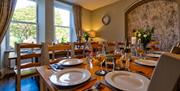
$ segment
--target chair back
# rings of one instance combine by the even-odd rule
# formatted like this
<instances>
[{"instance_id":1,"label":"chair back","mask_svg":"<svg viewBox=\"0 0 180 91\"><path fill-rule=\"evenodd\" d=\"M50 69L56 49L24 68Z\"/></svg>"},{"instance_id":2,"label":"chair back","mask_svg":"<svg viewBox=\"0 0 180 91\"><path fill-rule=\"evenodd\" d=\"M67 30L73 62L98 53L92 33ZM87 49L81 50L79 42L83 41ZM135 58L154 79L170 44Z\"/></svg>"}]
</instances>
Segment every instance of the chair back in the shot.
<instances>
[{"instance_id":1,"label":"chair back","mask_svg":"<svg viewBox=\"0 0 180 91\"><path fill-rule=\"evenodd\" d=\"M180 47L180 41L178 41L175 46L178 47Z\"/></svg>"},{"instance_id":2,"label":"chair back","mask_svg":"<svg viewBox=\"0 0 180 91\"><path fill-rule=\"evenodd\" d=\"M46 52L52 54L51 57L52 58L48 57L51 59L53 60L51 61L55 61L56 59L56 55L58 55L58 54L59 53L63 53L61 52L65 53L65 56L63 56L68 58L69 57L73 58L74 56L74 47L73 49L74 44L72 43L68 43L70 44L60 44L48 45L47 50L48 48L48 52ZM61 55L63 54L59 54L60 55Z\"/></svg>"},{"instance_id":3,"label":"chair back","mask_svg":"<svg viewBox=\"0 0 180 91\"><path fill-rule=\"evenodd\" d=\"M16 52L17 56L16 63L17 69L17 73L20 74L20 69L25 68L33 67L35 66L39 66L40 64L41 56L41 52L42 46L41 44L35 44L21 43L16 43ZM29 63L26 65L21 65L22 61L26 59L31 59L34 58L40 58L40 60L37 62L33 62Z\"/></svg>"},{"instance_id":4,"label":"chair back","mask_svg":"<svg viewBox=\"0 0 180 91\"><path fill-rule=\"evenodd\" d=\"M117 43L115 42L105 42L105 48L106 52L111 53L113 53L117 46Z\"/></svg>"},{"instance_id":5,"label":"chair back","mask_svg":"<svg viewBox=\"0 0 180 91\"><path fill-rule=\"evenodd\" d=\"M168 53L164 53L161 57L155 69L147 91L177 91L175 90L177 86L178 80L180 77L180 73L179 68L180 70L180 55L176 54Z\"/></svg>"},{"instance_id":6,"label":"chair back","mask_svg":"<svg viewBox=\"0 0 180 91\"><path fill-rule=\"evenodd\" d=\"M93 42L89 43L91 47L94 52L99 51L101 51L103 47L103 46L104 45L97 42Z\"/></svg>"},{"instance_id":7,"label":"chair back","mask_svg":"<svg viewBox=\"0 0 180 91\"><path fill-rule=\"evenodd\" d=\"M180 47L174 46L173 47L170 51L170 53L179 54L180 54Z\"/></svg>"},{"instance_id":8,"label":"chair back","mask_svg":"<svg viewBox=\"0 0 180 91\"><path fill-rule=\"evenodd\" d=\"M126 44L122 41L120 41L116 43L116 47L120 49L124 49L125 45Z\"/></svg>"},{"instance_id":9,"label":"chair back","mask_svg":"<svg viewBox=\"0 0 180 91\"><path fill-rule=\"evenodd\" d=\"M86 57L85 56L85 51L86 53L85 47L86 49L86 43L84 42L74 42L74 56L78 58Z\"/></svg>"}]
</instances>

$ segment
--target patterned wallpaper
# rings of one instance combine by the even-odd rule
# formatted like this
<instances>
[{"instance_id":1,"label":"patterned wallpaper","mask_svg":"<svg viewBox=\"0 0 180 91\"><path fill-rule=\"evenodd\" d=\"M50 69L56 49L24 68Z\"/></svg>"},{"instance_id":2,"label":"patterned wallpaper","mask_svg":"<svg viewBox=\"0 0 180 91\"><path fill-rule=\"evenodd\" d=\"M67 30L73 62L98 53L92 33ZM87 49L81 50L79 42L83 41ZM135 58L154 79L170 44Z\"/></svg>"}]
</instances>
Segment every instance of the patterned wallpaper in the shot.
<instances>
[{"instance_id":1,"label":"patterned wallpaper","mask_svg":"<svg viewBox=\"0 0 180 91\"><path fill-rule=\"evenodd\" d=\"M128 12L128 35L132 35L131 34L133 30L134 29L145 28L146 26L155 27L155 34L156 40L160 42L160 44L158 45L161 50L168 51L171 49L172 45L174 45L177 41L180 35L180 32L178 28L178 6L176 2L171 1L157 0L158 1L153 1L149 2L137 7L138 8L133 9L129 14Z\"/></svg>"}]
</instances>

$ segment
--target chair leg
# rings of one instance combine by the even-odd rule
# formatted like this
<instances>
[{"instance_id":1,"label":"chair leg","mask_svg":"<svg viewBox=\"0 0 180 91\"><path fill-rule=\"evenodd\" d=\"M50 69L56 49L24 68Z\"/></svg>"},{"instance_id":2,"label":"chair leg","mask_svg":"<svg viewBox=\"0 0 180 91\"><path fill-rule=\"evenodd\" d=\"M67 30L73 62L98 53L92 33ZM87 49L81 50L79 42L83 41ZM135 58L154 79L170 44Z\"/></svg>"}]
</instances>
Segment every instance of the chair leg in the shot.
<instances>
[{"instance_id":1,"label":"chair leg","mask_svg":"<svg viewBox=\"0 0 180 91\"><path fill-rule=\"evenodd\" d=\"M43 79L40 77L39 84L40 82L40 91L44 91L45 90L44 87Z\"/></svg>"},{"instance_id":2,"label":"chair leg","mask_svg":"<svg viewBox=\"0 0 180 91\"><path fill-rule=\"evenodd\" d=\"M16 91L21 91L21 78L18 74L16 77Z\"/></svg>"}]
</instances>

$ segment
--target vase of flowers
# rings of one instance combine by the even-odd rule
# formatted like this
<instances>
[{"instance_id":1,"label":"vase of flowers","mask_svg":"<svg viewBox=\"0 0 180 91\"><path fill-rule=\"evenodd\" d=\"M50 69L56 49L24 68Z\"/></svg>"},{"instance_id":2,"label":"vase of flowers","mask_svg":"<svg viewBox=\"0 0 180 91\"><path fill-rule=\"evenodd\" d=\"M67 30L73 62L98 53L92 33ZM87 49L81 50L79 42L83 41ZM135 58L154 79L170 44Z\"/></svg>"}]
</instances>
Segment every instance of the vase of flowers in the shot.
<instances>
[{"instance_id":1,"label":"vase of flowers","mask_svg":"<svg viewBox=\"0 0 180 91\"><path fill-rule=\"evenodd\" d=\"M83 36L86 42L89 40L89 36L90 37L88 32L84 32Z\"/></svg>"},{"instance_id":2,"label":"vase of flowers","mask_svg":"<svg viewBox=\"0 0 180 91\"><path fill-rule=\"evenodd\" d=\"M145 29L142 28L137 30L136 32L136 36L139 41L140 39L140 41L142 45L144 50L148 49L147 48L148 43L151 41L153 33L154 33L154 27L150 28L151 27L148 27Z\"/></svg>"}]
</instances>

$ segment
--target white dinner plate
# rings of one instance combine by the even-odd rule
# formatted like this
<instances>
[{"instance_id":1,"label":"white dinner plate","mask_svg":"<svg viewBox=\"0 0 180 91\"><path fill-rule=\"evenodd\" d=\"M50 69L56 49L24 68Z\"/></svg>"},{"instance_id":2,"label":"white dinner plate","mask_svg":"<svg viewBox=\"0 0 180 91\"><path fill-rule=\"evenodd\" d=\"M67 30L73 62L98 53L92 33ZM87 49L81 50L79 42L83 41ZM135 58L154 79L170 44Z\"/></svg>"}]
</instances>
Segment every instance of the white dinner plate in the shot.
<instances>
[{"instance_id":1,"label":"white dinner plate","mask_svg":"<svg viewBox=\"0 0 180 91\"><path fill-rule=\"evenodd\" d=\"M120 90L127 91L146 91L148 87L150 80L143 76L136 73L134 73L126 71L115 71L108 73L105 77L105 81L112 86Z\"/></svg>"},{"instance_id":2,"label":"white dinner plate","mask_svg":"<svg viewBox=\"0 0 180 91\"><path fill-rule=\"evenodd\" d=\"M56 73L52 74L49 78L52 83L59 86L72 86L80 84L89 80L91 76L91 73L87 70L78 68L75 68L71 69L65 69Z\"/></svg>"},{"instance_id":3,"label":"white dinner plate","mask_svg":"<svg viewBox=\"0 0 180 91\"><path fill-rule=\"evenodd\" d=\"M153 54L162 54L166 52L163 51L154 51Z\"/></svg>"},{"instance_id":4,"label":"white dinner plate","mask_svg":"<svg viewBox=\"0 0 180 91\"><path fill-rule=\"evenodd\" d=\"M65 60L61 60L58 64L65 66L71 66L78 65L83 63L83 60L81 59L63 59Z\"/></svg>"},{"instance_id":5,"label":"white dinner plate","mask_svg":"<svg viewBox=\"0 0 180 91\"><path fill-rule=\"evenodd\" d=\"M146 54L146 56L151 57L158 58L162 55L160 54Z\"/></svg>"},{"instance_id":6,"label":"white dinner plate","mask_svg":"<svg viewBox=\"0 0 180 91\"><path fill-rule=\"evenodd\" d=\"M148 60L144 59L143 60L139 59L134 61L136 62L135 63L142 65L149 66L153 66L153 67L157 65L157 61L152 60Z\"/></svg>"}]
</instances>

